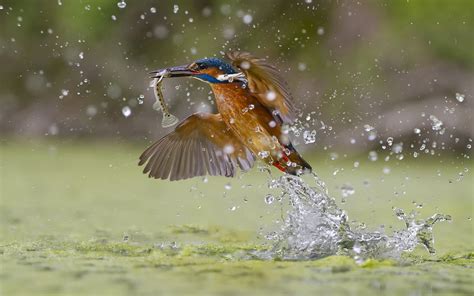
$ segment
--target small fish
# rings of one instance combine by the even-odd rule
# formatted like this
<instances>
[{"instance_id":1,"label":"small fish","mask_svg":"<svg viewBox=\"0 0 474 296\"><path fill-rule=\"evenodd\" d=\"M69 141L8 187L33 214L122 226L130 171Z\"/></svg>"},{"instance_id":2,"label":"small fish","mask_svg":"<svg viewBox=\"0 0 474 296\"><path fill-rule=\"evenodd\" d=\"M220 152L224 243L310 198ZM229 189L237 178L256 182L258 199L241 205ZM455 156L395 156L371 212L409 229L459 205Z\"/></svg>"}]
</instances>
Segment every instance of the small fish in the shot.
<instances>
[{"instance_id":1,"label":"small fish","mask_svg":"<svg viewBox=\"0 0 474 296\"><path fill-rule=\"evenodd\" d=\"M170 113L168 108L164 100L164 97L162 91L162 83L163 79L168 75L167 71L163 71L165 72L160 73L159 77L154 79L152 82L154 89L154 93L156 101L153 105L153 109L157 110L157 111L161 110L163 114L162 127L165 128L170 127L174 125L179 122L178 118Z\"/></svg>"}]
</instances>

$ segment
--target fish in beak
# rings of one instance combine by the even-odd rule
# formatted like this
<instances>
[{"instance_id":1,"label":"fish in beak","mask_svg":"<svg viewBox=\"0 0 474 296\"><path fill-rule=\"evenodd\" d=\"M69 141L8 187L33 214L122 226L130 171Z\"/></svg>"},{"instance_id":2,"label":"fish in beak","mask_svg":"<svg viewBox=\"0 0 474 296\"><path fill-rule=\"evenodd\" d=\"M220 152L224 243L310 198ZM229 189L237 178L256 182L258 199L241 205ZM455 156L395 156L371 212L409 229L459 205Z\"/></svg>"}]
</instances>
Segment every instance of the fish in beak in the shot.
<instances>
[{"instance_id":1,"label":"fish in beak","mask_svg":"<svg viewBox=\"0 0 474 296\"><path fill-rule=\"evenodd\" d=\"M151 78L164 78L183 77L187 77L192 76L196 74L198 74L198 72L190 70L187 65L183 65L185 66L178 66L162 69L156 70L149 73L153 75Z\"/></svg>"}]
</instances>

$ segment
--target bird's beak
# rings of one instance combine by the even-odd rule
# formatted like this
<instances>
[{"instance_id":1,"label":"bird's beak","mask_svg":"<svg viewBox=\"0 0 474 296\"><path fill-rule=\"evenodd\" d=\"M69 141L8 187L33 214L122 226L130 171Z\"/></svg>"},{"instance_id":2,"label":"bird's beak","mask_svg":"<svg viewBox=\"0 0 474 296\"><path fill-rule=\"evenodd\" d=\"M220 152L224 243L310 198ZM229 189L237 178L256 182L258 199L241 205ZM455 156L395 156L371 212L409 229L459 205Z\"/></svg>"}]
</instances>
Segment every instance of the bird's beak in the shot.
<instances>
[{"instance_id":1,"label":"bird's beak","mask_svg":"<svg viewBox=\"0 0 474 296\"><path fill-rule=\"evenodd\" d=\"M150 74L154 75L150 78L172 77L187 77L192 76L196 74L198 74L198 72L190 70L187 65L182 65L184 66L177 66L158 70L150 72Z\"/></svg>"}]
</instances>

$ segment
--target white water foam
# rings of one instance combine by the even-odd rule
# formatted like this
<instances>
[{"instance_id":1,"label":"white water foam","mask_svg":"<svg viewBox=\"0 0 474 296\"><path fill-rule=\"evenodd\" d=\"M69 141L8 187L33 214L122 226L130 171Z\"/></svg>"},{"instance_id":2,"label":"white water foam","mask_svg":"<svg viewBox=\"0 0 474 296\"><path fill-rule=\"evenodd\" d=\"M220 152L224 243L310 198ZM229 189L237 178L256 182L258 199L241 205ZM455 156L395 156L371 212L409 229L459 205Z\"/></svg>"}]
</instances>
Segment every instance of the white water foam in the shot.
<instances>
[{"instance_id":1,"label":"white water foam","mask_svg":"<svg viewBox=\"0 0 474 296\"><path fill-rule=\"evenodd\" d=\"M262 256L291 260L303 260L319 258L332 255L342 255L351 256L358 261L363 261L368 258L389 258L398 259L403 252L409 252L414 250L416 246L422 245L431 253L435 253L432 227L436 222L451 220L450 215L436 214L424 220L416 218L416 213L405 214L402 209L394 209L396 217L405 222L405 228L397 231L390 235L386 234L383 230L377 231L369 231L355 223L348 224L349 219L345 211L338 207L334 199L330 196L324 183L314 173L315 186L311 187L300 177L285 175L269 181L269 188L282 190L280 198L287 198L291 205L284 222L280 229L265 236L274 242L274 247L270 254L266 254Z\"/></svg>"}]
</instances>

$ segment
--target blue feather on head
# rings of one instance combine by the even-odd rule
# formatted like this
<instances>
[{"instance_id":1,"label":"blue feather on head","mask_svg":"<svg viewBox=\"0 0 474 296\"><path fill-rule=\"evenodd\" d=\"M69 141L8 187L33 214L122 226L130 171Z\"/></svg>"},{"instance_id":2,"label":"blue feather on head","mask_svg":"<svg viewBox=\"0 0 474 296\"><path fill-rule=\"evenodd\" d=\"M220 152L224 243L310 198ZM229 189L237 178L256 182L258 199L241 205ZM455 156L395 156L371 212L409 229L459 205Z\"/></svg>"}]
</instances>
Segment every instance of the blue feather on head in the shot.
<instances>
[{"instance_id":1,"label":"blue feather on head","mask_svg":"<svg viewBox=\"0 0 474 296\"><path fill-rule=\"evenodd\" d=\"M197 64L206 68L210 68L213 67L218 68L226 74L233 74L238 72L231 65L224 61L218 58L205 58L196 61Z\"/></svg>"}]
</instances>

